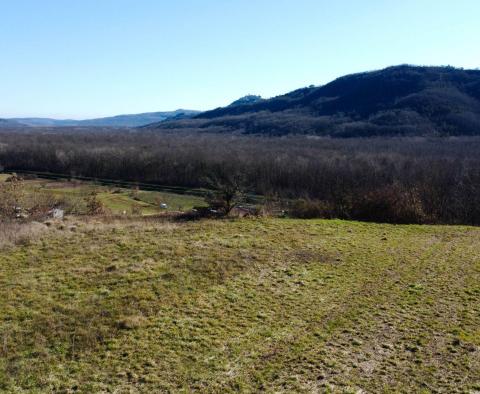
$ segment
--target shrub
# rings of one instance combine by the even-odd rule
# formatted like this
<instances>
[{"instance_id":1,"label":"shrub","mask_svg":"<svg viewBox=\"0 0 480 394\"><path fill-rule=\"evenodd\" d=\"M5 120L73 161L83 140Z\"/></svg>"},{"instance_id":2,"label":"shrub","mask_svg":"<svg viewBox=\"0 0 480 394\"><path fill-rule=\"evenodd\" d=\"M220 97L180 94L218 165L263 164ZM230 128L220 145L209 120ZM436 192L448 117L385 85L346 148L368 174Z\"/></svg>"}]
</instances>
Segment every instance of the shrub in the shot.
<instances>
[{"instance_id":1,"label":"shrub","mask_svg":"<svg viewBox=\"0 0 480 394\"><path fill-rule=\"evenodd\" d=\"M295 201L293 205L288 212L289 212L289 216L296 218L310 219L311 218L330 218L334 217L334 209L332 205L327 202L323 201L307 199L302 199Z\"/></svg>"},{"instance_id":2,"label":"shrub","mask_svg":"<svg viewBox=\"0 0 480 394\"><path fill-rule=\"evenodd\" d=\"M397 184L384 187L368 193L354 201L351 214L352 218L358 220L404 224L415 223L421 224L429 221L425 213L422 202L416 190L403 188Z\"/></svg>"},{"instance_id":3,"label":"shrub","mask_svg":"<svg viewBox=\"0 0 480 394\"><path fill-rule=\"evenodd\" d=\"M16 176L12 176L5 182L0 184L0 219L8 219L15 218L20 208L23 204L25 196L24 184L22 179Z\"/></svg>"},{"instance_id":4,"label":"shrub","mask_svg":"<svg viewBox=\"0 0 480 394\"><path fill-rule=\"evenodd\" d=\"M142 212L140 206L136 204L132 204L131 206L131 210L130 210L132 215L137 216L141 215Z\"/></svg>"},{"instance_id":5,"label":"shrub","mask_svg":"<svg viewBox=\"0 0 480 394\"><path fill-rule=\"evenodd\" d=\"M87 214L92 215L102 215L106 214L106 209L104 205L98 198L96 193L92 193L86 200L87 210Z\"/></svg>"}]
</instances>

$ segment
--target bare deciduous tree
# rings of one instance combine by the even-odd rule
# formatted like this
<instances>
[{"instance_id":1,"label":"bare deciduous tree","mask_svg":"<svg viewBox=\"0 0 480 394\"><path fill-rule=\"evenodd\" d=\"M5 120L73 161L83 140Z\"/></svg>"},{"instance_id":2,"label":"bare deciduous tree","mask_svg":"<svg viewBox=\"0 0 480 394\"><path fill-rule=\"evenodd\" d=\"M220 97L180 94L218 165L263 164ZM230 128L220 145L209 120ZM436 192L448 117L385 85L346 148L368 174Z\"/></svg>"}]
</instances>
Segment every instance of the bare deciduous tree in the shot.
<instances>
[{"instance_id":1,"label":"bare deciduous tree","mask_svg":"<svg viewBox=\"0 0 480 394\"><path fill-rule=\"evenodd\" d=\"M206 201L211 208L220 211L222 214L227 215L238 205L245 199L245 187L246 183L244 174L234 170L230 171L221 170L210 175L206 181L208 185L212 190L206 197Z\"/></svg>"}]
</instances>

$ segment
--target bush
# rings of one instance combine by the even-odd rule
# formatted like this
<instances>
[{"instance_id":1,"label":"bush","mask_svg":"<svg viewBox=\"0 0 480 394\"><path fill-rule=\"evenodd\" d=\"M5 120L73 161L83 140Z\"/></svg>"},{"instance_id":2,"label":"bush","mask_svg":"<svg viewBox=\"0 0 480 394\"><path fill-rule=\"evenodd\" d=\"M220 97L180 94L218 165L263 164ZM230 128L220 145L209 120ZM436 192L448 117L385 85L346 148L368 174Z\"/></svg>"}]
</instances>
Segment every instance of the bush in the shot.
<instances>
[{"instance_id":1,"label":"bush","mask_svg":"<svg viewBox=\"0 0 480 394\"><path fill-rule=\"evenodd\" d=\"M5 182L0 184L0 219L10 219L15 218L22 206L24 202L25 195L24 184L22 180L16 176L12 176Z\"/></svg>"},{"instance_id":2,"label":"bush","mask_svg":"<svg viewBox=\"0 0 480 394\"><path fill-rule=\"evenodd\" d=\"M188 221L204 219L211 218L209 219L215 218L219 218L224 216L224 214L209 207L200 206L196 206L191 210L187 212L180 214L176 216L177 220L184 221Z\"/></svg>"},{"instance_id":3,"label":"bush","mask_svg":"<svg viewBox=\"0 0 480 394\"><path fill-rule=\"evenodd\" d=\"M306 199L300 199L295 202L288 212L290 217L306 219L317 218L325 218L325 219L334 217L334 207L327 202L323 201Z\"/></svg>"},{"instance_id":4,"label":"bush","mask_svg":"<svg viewBox=\"0 0 480 394\"><path fill-rule=\"evenodd\" d=\"M415 189L405 189L397 184L393 184L366 194L362 197L354 201L351 215L353 219L367 221L406 224L414 223L421 224L429 221L423 207L420 197Z\"/></svg>"},{"instance_id":5,"label":"bush","mask_svg":"<svg viewBox=\"0 0 480 394\"><path fill-rule=\"evenodd\" d=\"M137 216L141 215L142 211L139 205L135 204L132 204L130 209L131 215L136 216Z\"/></svg>"},{"instance_id":6,"label":"bush","mask_svg":"<svg viewBox=\"0 0 480 394\"><path fill-rule=\"evenodd\" d=\"M50 210L56 207L59 207L59 200L51 195L39 193L33 193L28 195L26 199L25 204L29 214L29 219L34 220L41 220L47 217Z\"/></svg>"},{"instance_id":7,"label":"bush","mask_svg":"<svg viewBox=\"0 0 480 394\"><path fill-rule=\"evenodd\" d=\"M90 215L102 215L106 214L106 209L104 205L98 198L96 194L97 193L92 193L86 200L87 210L87 214Z\"/></svg>"}]
</instances>

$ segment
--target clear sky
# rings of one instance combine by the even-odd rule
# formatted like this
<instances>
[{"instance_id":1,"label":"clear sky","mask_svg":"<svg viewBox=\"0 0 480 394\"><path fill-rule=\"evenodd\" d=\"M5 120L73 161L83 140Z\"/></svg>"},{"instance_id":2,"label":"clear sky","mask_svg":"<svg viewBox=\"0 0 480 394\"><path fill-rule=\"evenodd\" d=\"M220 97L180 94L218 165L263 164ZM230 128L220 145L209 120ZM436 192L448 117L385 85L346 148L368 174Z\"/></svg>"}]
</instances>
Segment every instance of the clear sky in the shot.
<instances>
[{"instance_id":1,"label":"clear sky","mask_svg":"<svg viewBox=\"0 0 480 394\"><path fill-rule=\"evenodd\" d=\"M0 0L0 117L43 116L62 118L82 118L183 108L204 110L224 105L246 94L259 94L265 97L275 96L303 86L323 84L341 75L404 63L428 65L449 65L468 68L480 68L480 0L168 0Z\"/></svg>"}]
</instances>

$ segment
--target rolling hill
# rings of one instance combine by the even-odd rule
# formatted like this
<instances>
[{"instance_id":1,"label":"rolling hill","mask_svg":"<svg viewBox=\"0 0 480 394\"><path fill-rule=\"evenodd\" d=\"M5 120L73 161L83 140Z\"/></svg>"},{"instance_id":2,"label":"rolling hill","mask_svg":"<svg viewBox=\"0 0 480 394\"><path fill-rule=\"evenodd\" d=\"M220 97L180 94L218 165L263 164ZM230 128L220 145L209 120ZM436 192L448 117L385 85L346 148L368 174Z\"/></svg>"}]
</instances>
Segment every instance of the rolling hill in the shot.
<instances>
[{"instance_id":1,"label":"rolling hill","mask_svg":"<svg viewBox=\"0 0 480 394\"><path fill-rule=\"evenodd\" d=\"M121 115L110 117L82 120L74 120L70 119L62 120L47 118L20 118L10 119L10 121L33 127L74 127L136 127L156 122L160 122L172 118L177 120L187 118L199 114L198 111L187 110L179 109L180 110L165 112L156 112L136 114Z\"/></svg>"},{"instance_id":2,"label":"rolling hill","mask_svg":"<svg viewBox=\"0 0 480 394\"><path fill-rule=\"evenodd\" d=\"M26 126L18 122L13 120L5 119L0 119L0 128L10 128L21 127Z\"/></svg>"},{"instance_id":3,"label":"rolling hill","mask_svg":"<svg viewBox=\"0 0 480 394\"><path fill-rule=\"evenodd\" d=\"M228 132L275 135L302 134L325 135L338 137L420 135L480 135L480 70L466 70L449 67L424 67L401 65L377 71L361 73L345 76L323 86L303 88L268 100L259 99L242 101L229 106L202 113L191 119L171 122L167 121L146 126L153 129Z\"/></svg>"}]
</instances>

